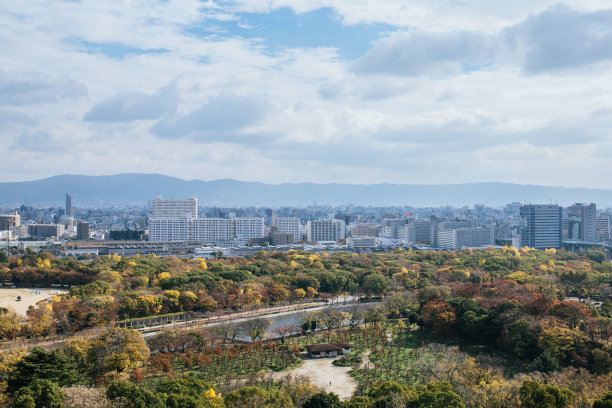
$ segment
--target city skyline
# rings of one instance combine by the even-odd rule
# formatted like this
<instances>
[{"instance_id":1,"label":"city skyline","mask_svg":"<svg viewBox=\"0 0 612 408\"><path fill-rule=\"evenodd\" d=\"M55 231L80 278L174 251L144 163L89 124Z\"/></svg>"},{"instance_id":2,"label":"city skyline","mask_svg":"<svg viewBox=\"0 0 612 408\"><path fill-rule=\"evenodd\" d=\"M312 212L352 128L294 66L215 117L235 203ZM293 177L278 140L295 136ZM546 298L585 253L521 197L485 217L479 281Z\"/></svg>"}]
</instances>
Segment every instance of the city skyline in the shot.
<instances>
[{"instance_id":1,"label":"city skyline","mask_svg":"<svg viewBox=\"0 0 612 408\"><path fill-rule=\"evenodd\" d=\"M3 181L31 180L59 174L113 174L138 171L163 173L181 178L232 179L266 182L424 183L433 184L493 181L574 187L609 188L607 176L612 170L612 142L607 131L612 123L612 76L609 47L612 23L609 1L542 0L509 4L501 1L477 2L376 1L259 1L206 2L194 1L109 2L40 0L35 2L4 2L0 7L0 37L4 51L0 58L0 140L6 148L0 152Z\"/></svg>"}]
</instances>

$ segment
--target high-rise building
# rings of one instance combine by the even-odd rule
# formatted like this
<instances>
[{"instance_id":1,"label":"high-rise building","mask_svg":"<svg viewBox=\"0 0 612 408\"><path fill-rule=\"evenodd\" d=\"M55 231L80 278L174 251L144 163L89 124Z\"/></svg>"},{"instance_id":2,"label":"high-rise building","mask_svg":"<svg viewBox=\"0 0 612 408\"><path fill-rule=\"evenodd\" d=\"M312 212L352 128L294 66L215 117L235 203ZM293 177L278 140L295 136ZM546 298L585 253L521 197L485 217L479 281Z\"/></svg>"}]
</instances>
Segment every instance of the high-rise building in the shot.
<instances>
[{"instance_id":1,"label":"high-rise building","mask_svg":"<svg viewBox=\"0 0 612 408\"><path fill-rule=\"evenodd\" d=\"M596 204L592 203L588 204L584 203L576 203L568 208L568 236L570 239L581 240L587 242L597 242L596 231ZM579 234L576 236L575 232Z\"/></svg>"},{"instance_id":2,"label":"high-rise building","mask_svg":"<svg viewBox=\"0 0 612 408\"><path fill-rule=\"evenodd\" d=\"M86 222L80 221L79 221L77 225L77 232L76 239L79 240L89 240L90 238L90 224Z\"/></svg>"},{"instance_id":3,"label":"high-rise building","mask_svg":"<svg viewBox=\"0 0 612 408\"><path fill-rule=\"evenodd\" d=\"M407 230L406 235L408 241L426 243L434 246L436 233L439 225L438 221L426 220L415 220L409 225Z\"/></svg>"},{"instance_id":4,"label":"high-rise building","mask_svg":"<svg viewBox=\"0 0 612 408\"><path fill-rule=\"evenodd\" d=\"M72 196L67 193L66 192L65 199L65 215L69 217L73 216L72 215Z\"/></svg>"},{"instance_id":5,"label":"high-rise building","mask_svg":"<svg viewBox=\"0 0 612 408\"><path fill-rule=\"evenodd\" d=\"M300 219L297 217L277 217L279 216L273 218L272 226L275 227L278 232L292 234L293 236L293 242L289 242L290 245L296 242L300 239Z\"/></svg>"},{"instance_id":6,"label":"high-rise building","mask_svg":"<svg viewBox=\"0 0 612 408\"><path fill-rule=\"evenodd\" d=\"M558 249L561 247L562 235L562 209L557 205L542 205L530 204L521 206L520 212L521 222L520 226L521 240L521 246L527 246L539 249L555 248Z\"/></svg>"},{"instance_id":7,"label":"high-rise building","mask_svg":"<svg viewBox=\"0 0 612 408\"><path fill-rule=\"evenodd\" d=\"M261 217L244 217L242 218L235 218L231 219L233 228L233 235L235 239L240 240L246 240L258 238L263 238L265 235L264 219Z\"/></svg>"},{"instance_id":8,"label":"high-rise building","mask_svg":"<svg viewBox=\"0 0 612 408\"><path fill-rule=\"evenodd\" d=\"M169 199L163 199L158 194L153 201L153 209L151 217L149 221L149 231L150 241L160 242L165 241L189 241L190 237L189 229L190 219L197 218L198 204L197 198L193 197L185 200Z\"/></svg>"},{"instance_id":9,"label":"high-rise building","mask_svg":"<svg viewBox=\"0 0 612 408\"><path fill-rule=\"evenodd\" d=\"M198 202L197 198L193 197L184 200L172 199L164 199L158 194L153 201L153 207L152 218L198 218Z\"/></svg>"},{"instance_id":10,"label":"high-rise building","mask_svg":"<svg viewBox=\"0 0 612 408\"><path fill-rule=\"evenodd\" d=\"M337 241L346 238L346 225L343 220L329 219L321 219L319 220L308 221L307 228L307 240L315 242L324 241Z\"/></svg>"},{"instance_id":11,"label":"high-rise building","mask_svg":"<svg viewBox=\"0 0 612 408\"><path fill-rule=\"evenodd\" d=\"M149 241L175 241L214 244L228 243L232 241L239 242L246 242L250 239L263 238L265 234L264 227L264 219L260 217L254 217L236 218L234 214L230 214L230 218L213 217L209 218L198 218L197 199L193 197L186 200L165 200L158 196L153 200L153 211L149 223Z\"/></svg>"},{"instance_id":12,"label":"high-rise building","mask_svg":"<svg viewBox=\"0 0 612 408\"><path fill-rule=\"evenodd\" d=\"M189 227L190 231L189 236L189 240L193 242L216 244L222 242L227 242L233 240L232 225L233 220L225 218L196 218L190 220Z\"/></svg>"},{"instance_id":13,"label":"high-rise building","mask_svg":"<svg viewBox=\"0 0 612 408\"><path fill-rule=\"evenodd\" d=\"M436 243L436 247L442 249L449 249L447 250L457 249L457 231L452 229L438 229L435 234Z\"/></svg>"}]
</instances>

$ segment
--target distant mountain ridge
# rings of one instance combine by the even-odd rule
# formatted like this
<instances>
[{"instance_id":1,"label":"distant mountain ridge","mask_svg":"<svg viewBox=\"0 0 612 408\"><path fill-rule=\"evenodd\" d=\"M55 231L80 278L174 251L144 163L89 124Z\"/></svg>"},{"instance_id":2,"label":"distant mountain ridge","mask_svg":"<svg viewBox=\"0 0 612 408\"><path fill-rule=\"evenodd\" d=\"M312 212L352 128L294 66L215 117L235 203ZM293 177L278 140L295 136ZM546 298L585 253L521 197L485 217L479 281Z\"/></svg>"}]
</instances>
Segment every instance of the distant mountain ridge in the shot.
<instances>
[{"instance_id":1,"label":"distant mountain ridge","mask_svg":"<svg viewBox=\"0 0 612 408\"><path fill-rule=\"evenodd\" d=\"M296 206L303 207L314 203L337 205L347 204L380 206L405 205L417 207L450 205L455 206L472 205L476 203L497 206L512 202L555 203L566 205L576 202L595 202L601 208L612 207L612 190L556 187L502 183L476 183L433 185L399 184L373 184L367 185L347 184L285 183L276 185L227 179L210 181L187 180L156 174L142 174L131 173L105 176L61 175L34 181L0 183L0 205L12 207L20 205L64 205L65 192L71 195L75 206L89 206L137 204L145 204L159 194L166 198L185 198L195 194L201 206L221 206L225 207L240 206Z\"/></svg>"}]
</instances>

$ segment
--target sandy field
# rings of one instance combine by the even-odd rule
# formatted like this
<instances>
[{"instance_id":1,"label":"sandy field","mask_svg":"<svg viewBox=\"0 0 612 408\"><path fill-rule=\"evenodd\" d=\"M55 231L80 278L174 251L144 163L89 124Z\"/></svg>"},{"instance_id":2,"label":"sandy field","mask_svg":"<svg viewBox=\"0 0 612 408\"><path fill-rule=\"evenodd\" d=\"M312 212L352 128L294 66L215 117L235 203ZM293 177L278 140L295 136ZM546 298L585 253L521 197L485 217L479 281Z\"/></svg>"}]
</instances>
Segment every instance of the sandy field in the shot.
<instances>
[{"instance_id":1,"label":"sandy field","mask_svg":"<svg viewBox=\"0 0 612 408\"><path fill-rule=\"evenodd\" d=\"M338 395L343 400L349 400L357 387L357 383L348 373L352 367L340 367L332 365L332 361L336 358L321 358L317 359L305 357L303 364L299 367L286 371L273 374L276 378L281 378L289 374L293 376L305 376L309 378L311 383L318 386L328 392L332 392Z\"/></svg>"},{"instance_id":2,"label":"sandy field","mask_svg":"<svg viewBox=\"0 0 612 408\"><path fill-rule=\"evenodd\" d=\"M65 290L53 288L8 288L0 287L0 307L11 307L19 314L26 316L26 311L30 305L35 305L38 301L52 297L57 291L61 293L67 293L67 291ZM21 296L22 301L16 301L17 296ZM33 291L41 291L37 294L33 293Z\"/></svg>"}]
</instances>

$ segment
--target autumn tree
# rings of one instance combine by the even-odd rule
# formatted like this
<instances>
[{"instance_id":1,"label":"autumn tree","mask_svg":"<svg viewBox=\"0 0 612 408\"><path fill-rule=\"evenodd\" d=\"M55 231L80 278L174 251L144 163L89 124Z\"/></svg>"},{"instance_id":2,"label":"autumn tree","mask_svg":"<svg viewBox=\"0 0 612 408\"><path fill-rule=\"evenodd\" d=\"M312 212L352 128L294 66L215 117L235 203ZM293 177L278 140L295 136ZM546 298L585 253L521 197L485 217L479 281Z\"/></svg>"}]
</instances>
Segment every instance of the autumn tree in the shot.
<instances>
[{"instance_id":1,"label":"autumn tree","mask_svg":"<svg viewBox=\"0 0 612 408\"><path fill-rule=\"evenodd\" d=\"M11 340L15 338L19 332L21 325L22 319L13 309L9 307L10 308L0 308L0 339L7 339Z\"/></svg>"},{"instance_id":2,"label":"autumn tree","mask_svg":"<svg viewBox=\"0 0 612 408\"><path fill-rule=\"evenodd\" d=\"M129 368L134 367L136 363L144 360L149 354L149 350L142 335L136 330L114 327L107 329L90 343L88 354L88 360L94 369L103 373L114 371L121 372Z\"/></svg>"},{"instance_id":3,"label":"autumn tree","mask_svg":"<svg viewBox=\"0 0 612 408\"><path fill-rule=\"evenodd\" d=\"M421 318L424 325L431 328L435 334L442 336L448 336L453 334L456 321L455 309L447 302L440 300L433 300L426 304L421 311Z\"/></svg>"}]
</instances>

